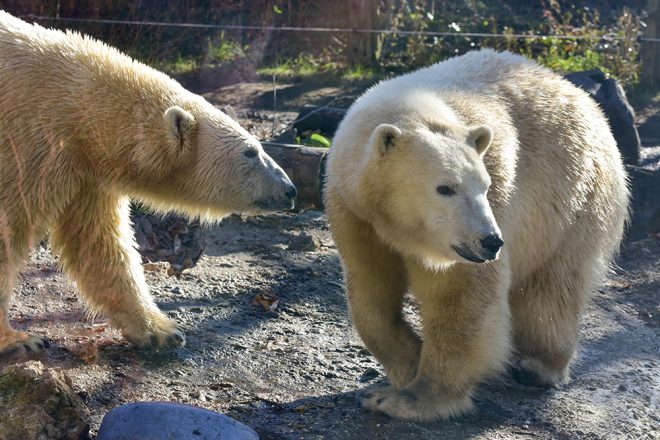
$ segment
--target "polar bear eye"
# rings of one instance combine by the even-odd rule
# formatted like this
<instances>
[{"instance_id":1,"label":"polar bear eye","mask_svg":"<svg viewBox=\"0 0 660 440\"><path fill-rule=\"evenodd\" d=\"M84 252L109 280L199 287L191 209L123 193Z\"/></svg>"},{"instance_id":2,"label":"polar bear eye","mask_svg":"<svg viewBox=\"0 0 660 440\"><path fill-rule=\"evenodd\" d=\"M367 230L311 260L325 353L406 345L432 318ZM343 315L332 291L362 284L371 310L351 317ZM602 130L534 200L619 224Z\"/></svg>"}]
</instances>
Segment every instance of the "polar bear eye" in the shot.
<instances>
[{"instance_id":1,"label":"polar bear eye","mask_svg":"<svg viewBox=\"0 0 660 440\"><path fill-rule=\"evenodd\" d=\"M244 155L249 158L253 158L257 156L258 154L257 150L253 148L250 148L244 152Z\"/></svg>"},{"instance_id":2,"label":"polar bear eye","mask_svg":"<svg viewBox=\"0 0 660 440\"><path fill-rule=\"evenodd\" d=\"M441 195L446 196L451 196L455 194L456 193L454 189L448 186L444 185L441 185L436 188L438 193Z\"/></svg>"}]
</instances>

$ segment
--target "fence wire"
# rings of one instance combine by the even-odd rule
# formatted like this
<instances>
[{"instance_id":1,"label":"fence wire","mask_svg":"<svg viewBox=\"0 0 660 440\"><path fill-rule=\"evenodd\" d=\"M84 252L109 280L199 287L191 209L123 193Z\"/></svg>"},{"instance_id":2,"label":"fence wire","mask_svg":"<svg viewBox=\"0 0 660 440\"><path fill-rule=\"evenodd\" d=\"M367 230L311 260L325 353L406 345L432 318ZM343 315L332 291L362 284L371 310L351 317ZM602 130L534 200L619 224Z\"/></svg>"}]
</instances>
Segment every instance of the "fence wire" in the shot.
<instances>
[{"instance_id":1,"label":"fence wire","mask_svg":"<svg viewBox=\"0 0 660 440\"><path fill-rule=\"evenodd\" d=\"M245 30L318 33L355 33L388 34L408 36L481 38L510 38L541 39L551 38L569 40L583 40L628 41L632 39L609 34L601 36L577 35L533 34L514 34L471 32L452 32L380 29L321 27L266 26L188 23L102 19L96 19L65 17L55 17L30 14L20 16L24 18L45 21L76 22L85 23L110 24L138 26L174 27L179 28L193 28L227 30ZM659 43L660 38L640 37L636 41Z\"/></svg>"}]
</instances>

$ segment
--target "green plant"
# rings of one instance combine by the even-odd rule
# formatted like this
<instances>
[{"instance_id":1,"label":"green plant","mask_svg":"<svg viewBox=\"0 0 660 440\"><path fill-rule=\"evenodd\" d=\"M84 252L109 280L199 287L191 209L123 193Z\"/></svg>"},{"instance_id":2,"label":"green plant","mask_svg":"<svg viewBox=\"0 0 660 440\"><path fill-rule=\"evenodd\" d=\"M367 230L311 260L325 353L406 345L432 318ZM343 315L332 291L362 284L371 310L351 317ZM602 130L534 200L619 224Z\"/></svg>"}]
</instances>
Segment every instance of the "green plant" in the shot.
<instances>
[{"instance_id":1,"label":"green plant","mask_svg":"<svg viewBox=\"0 0 660 440\"><path fill-rule=\"evenodd\" d=\"M406 71L470 50L487 47L523 54L557 70L563 71L582 70L598 68L626 84L636 84L639 72L639 45L640 23L639 16L628 9L602 9L608 15L604 19L598 10L559 0L540 0L540 6L524 6L516 2L460 2L438 1L431 4L425 0L401 0L388 3L389 7L380 11L384 21L394 33L384 36L378 62L383 70L395 73ZM396 30L449 32L457 35L442 37L397 34ZM474 33L499 34L491 37L468 37L460 35L467 32ZM549 35L542 39L536 35ZM558 36L576 37L565 39Z\"/></svg>"},{"instance_id":2,"label":"green plant","mask_svg":"<svg viewBox=\"0 0 660 440\"><path fill-rule=\"evenodd\" d=\"M174 61L170 62L161 63L158 67L163 70L169 72L173 74L182 74L191 72L199 68L198 62L194 59L190 57L184 59L180 54Z\"/></svg>"},{"instance_id":3,"label":"green plant","mask_svg":"<svg viewBox=\"0 0 660 440\"><path fill-rule=\"evenodd\" d=\"M567 39L551 36L544 38L509 38L505 40L506 49L526 55L555 70L566 71L587 70L597 68L627 84L634 84L638 81L639 69L639 43L636 39L640 32L639 18L624 7L614 24L604 26L598 11L585 8L578 11L563 13L557 2L551 2L551 9L546 15L546 21L539 26L538 31L529 31L534 32L577 37L573 39ZM505 28L504 33L513 32L512 28Z\"/></svg>"},{"instance_id":4,"label":"green plant","mask_svg":"<svg viewBox=\"0 0 660 440\"><path fill-rule=\"evenodd\" d=\"M215 40L217 41L210 40L207 52L207 64L214 65L228 63L240 58L244 58L249 47L248 45L242 46L237 40L227 38L223 31Z\"/></svg>"},{"instance_id":5,"label":"green plant","mask_svg":"<svg viewBox=\"0 0 660 440\"><path fill-rule=\"evenodd\" d=\"M307 53L303 53L294 58L279 60L275 65L262 67L257 70L257 74L270 77L274 76L286 78L297 77L305 77L324 72L332 71L337 69L338 65L322 57L316 57Z\"/></svg>"},{"instance_id":6,"label":"green plant","mask_svg":"<svg viewBox=\"0 0 660 440\"><path fill-rule=\"evenodd\" d=\"M366 67L362 65L357 65L355 66L347 68L341 72L342 78L346 80L353 81L372 80L376 78L379 74L375 68L370 67Z\"/></svg>"},{"instance_id":7,"label":"green plant","mask_svg":"<svg viewBox=\"0 0 660 440\"><path fill-rule=\"evenodd\" d=\"M313 147L330 148L331 144L331 139L328 138L322 135L317 133L312 133L309 137L302 139L303 146L304 145Z\"/></svg>"}]
</instances>

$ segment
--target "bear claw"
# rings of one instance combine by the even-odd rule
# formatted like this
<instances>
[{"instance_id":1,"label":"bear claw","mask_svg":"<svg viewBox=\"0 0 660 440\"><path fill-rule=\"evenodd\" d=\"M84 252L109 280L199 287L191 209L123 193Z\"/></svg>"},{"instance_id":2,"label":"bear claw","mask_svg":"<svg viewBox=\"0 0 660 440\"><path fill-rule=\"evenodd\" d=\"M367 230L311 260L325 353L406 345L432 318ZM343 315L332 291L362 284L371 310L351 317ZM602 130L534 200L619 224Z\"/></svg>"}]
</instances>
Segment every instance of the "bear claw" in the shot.
<instances>
[{"instance_id":1,"label":"bear claw","mask_svg":"<svg viewBox=\"0 0 660 440\"><path fill-rule=\"evenodd\" d=\"M542 389L550 389L557 386L544 380L536 373L518 366L519 367L513 367L509 369L509 373L512 378L519 384L524 386Z\"/></svg>"},{"instance_id":2,"label":"bear claw","mask_svg":"<svg viewBox=\"0 0 660 440\"><path fill-rule=\"evenodd\" d=\"M28 335L27 337L15 342L9 344L0 350L0 358L19 356L32 356L44 353L51 345L48 340L40 336Z\"/></svg>"},{"instance_id":3,"label":"bear claw","mask_svg":"<svg viewBox=\"0 0 660 440\"><path fill-rule=\"evenodd\" d=\"M163 337L159 337L155 334L151 334L147 342L141 346L145 348L150 349L158 349L179 348L185 346L185 337L183 333L179 330L175 330L174 332Z\"/></svg>"},{"instance_id":4,"label":"bear claw","mask_svg":"<svg viewBox=\"0 0 660 440\"><path fill-rule=\"evenodd\" d=\"M178 347L183 347L185 344L185 337L183 333L181 331L177 330L172 334L167 337L169 345L175 346Z\"/></svg>"}]
</instances>

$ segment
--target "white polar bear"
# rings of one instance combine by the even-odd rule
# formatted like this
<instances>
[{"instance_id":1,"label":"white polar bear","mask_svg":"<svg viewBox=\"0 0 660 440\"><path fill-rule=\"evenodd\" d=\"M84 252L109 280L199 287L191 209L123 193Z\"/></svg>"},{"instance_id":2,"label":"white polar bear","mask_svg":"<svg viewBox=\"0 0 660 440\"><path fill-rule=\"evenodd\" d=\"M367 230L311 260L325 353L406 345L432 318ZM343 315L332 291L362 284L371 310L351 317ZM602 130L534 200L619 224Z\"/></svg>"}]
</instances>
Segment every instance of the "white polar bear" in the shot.
<instances>
[{"instance_id":1,"label":"white polar bear","mask_svg":"<svg viewBox=\"0 0 660 440\"><path fill-rule=\"evenodd\" d=\"M355 102L338 128L327 163L326 205L331 229L342 259L353 320L366 345L386 368L392 387L375 393L364 404L395 417L428 421L462 413L471 408L471 394L479 381L504 369L516 349L519 370L550 386L565 381L576 347L579 319L586 299L603 276L622 237L627 216L629 195L623 163L604 116L589 96L554 73L522 57L482 49L376 85ZM423 342L402 317L402 299L408 290L418 297L423 325Z\"/></svg>"},{"instance_id":2,"label":"white polar bear","mask_svg":"<svg viewBox=\"0 0 660 440\"><path fill-rule=\"evenodd\" d=\"M208 219L219 219L235 211L247 212L291 207L297 191L282 169L265 153L257 140L223 113L170 78L91 38L30 25L0 10L0 242L0 357L10 351L40 351L48 345L42 338L11 329L7 314L14 281L32 246L51 228L53 250L60 254L62 267L75 281L94 312L105 313L133 344L158 346L181 345L184 340L175 323L159 310L148 291L129 219L129 195L164 211L172 209Z\"/></svg>"}]
</instances>

